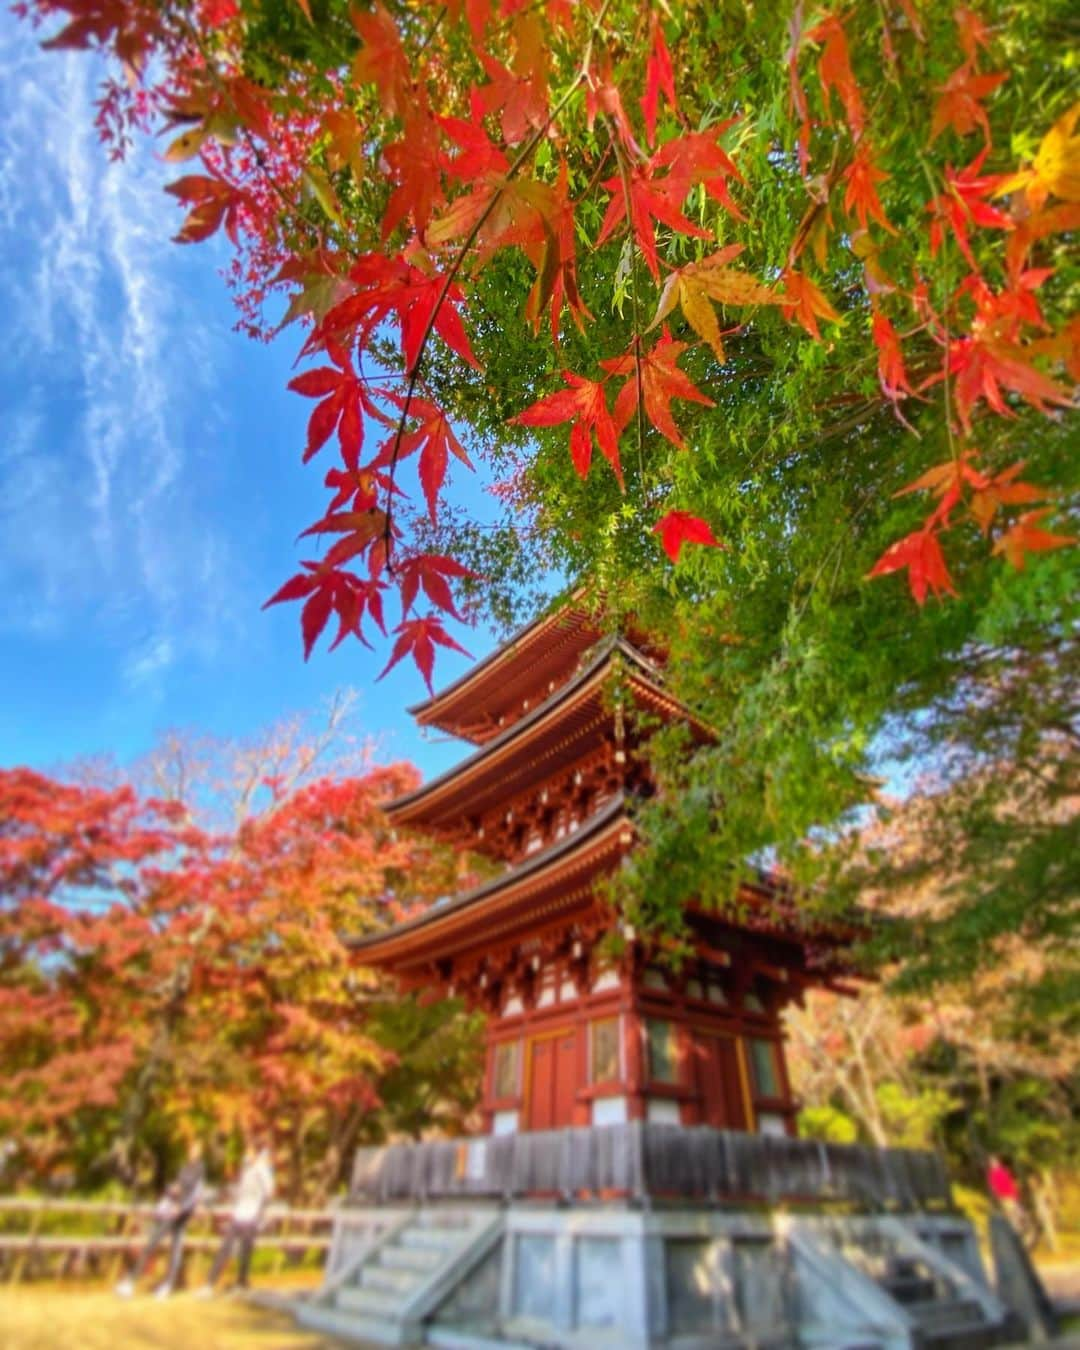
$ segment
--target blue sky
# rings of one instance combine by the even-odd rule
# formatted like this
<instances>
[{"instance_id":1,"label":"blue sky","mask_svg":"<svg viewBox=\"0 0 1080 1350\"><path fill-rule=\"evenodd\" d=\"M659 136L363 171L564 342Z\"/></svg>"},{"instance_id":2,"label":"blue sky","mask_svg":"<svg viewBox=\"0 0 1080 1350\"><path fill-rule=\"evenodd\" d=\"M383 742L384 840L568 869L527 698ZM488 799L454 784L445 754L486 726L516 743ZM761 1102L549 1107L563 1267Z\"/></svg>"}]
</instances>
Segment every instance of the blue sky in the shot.
<instances>
[{"instance_id":1,"label":"blue sky","mask_svg":"<svg viewBox=\"0 0 1080 1350\"><path fill-rule=\"evenodd\" d=\"M325 510L322 455L305 469L300 462L309 402L285 391L300 332L264 346L232 332L235 315L219 271L227 257L224 241L184 248L169 241L183 216L160 187L174 175L144 143L124 164L110 165L92 130L95 66L85 54L41 53L30 31L5 12L0 19L0 297L6 336L0 370L0 763L52 768L78 757L110 751L123 762L145 751L162 728L188 727L223 738L253 735L287 713L314 708L341 685L360 690L360 730L380 735L381 755L412 758L428 776L460 757L460 745L421 739L403 710L425 693L411 664L374 683L382 662L354 642L302 661L297 606L259 607L297 567L296 534ZM436 665L436 685L452 679L467 662L446 652ZM475 656L490 648L489 635L458 633Z\"/></svg>"}]
</instances>

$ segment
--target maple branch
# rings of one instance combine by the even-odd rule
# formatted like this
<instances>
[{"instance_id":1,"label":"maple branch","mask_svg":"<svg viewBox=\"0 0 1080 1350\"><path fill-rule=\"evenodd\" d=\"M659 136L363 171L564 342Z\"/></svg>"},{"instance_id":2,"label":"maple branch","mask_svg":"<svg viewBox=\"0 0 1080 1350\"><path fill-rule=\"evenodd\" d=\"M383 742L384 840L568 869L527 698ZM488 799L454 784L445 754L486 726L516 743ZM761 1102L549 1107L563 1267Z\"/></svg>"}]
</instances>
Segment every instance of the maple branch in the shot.
<instances>
[{"instance_id":1,"label":"maple branch","mask_svg":"<svg viewBox=\"0 0 1080 1350\"><path fill-rule=\"evenodd\" d=\"M609 132L616 160L624 197L629 242L631 249L631 311L637 394L636 419L639 478L644 492L644 390L641 348L641 330L638 300L638 272L639 264L638 251L634 242L633 205L628 167L616 134L614 134L612 120L608 117Z\"/></svg>"},{"instance_id":2,"label":"maple branch","mask_svg":"<svg viewBox=\"0 0 1080 1350\"><path fill-rule=\"evenodd\" d=\"M445 299L479 234L501 199L506 185L513 180L531 157L581 84L588 78L594 44L612 0L605 0L592 23L578 71L561 98L550 110L544 122L525 143L508 168L501 187L493 194L460 246L446 274L422 335L408 383L395 435L389 463L387 497L383 535L387 573L393 575L391 560L393 493L394 479L401 441L418 381L425 350L435 329L437 318Z\"/></svg>"}]
</instances>

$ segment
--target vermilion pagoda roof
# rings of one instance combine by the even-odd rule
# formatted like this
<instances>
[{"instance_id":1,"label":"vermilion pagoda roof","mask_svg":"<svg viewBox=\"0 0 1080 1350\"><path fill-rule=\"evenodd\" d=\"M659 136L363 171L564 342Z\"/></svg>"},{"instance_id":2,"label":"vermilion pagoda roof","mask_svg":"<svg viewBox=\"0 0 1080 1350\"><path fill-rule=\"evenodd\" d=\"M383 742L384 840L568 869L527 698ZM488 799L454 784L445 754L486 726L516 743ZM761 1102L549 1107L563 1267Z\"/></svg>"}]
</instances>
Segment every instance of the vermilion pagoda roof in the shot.
<instances>
[{"instance_id":1,"label":"vermilion pagoda roof","mask_svg":"<svg viewBox=\"0 0 1080 1350\"><path fill-rule=\"evenodd\" d=\"M370 963L395 973L407 973L409 968L480 946L488 947L535 936L551 926L563 926L572 913L589 909L594 903L593 884L597 876L613 867L632 842L633 831L621 793L600 808L576 830L502 874L383 933L345 940Z\"/></svg>"},{"instance_id":2,"label":"vermilion pagoda roof","mask_svg":"<svg viewBox=\"0 0 1080 1350\"><path fill-rule=\"evenodd\" d=\"M535 619L454 682L429 699L408 709L420 726L433 726L476 744L486 743L522 714L524 700L546 696L572 672L583 654L602 637L602 628L585 609L575 605L576 593L568 605Z\"/></svg>"},{"instance_id":3,"label":"vermilion pagoda roof","mask_svg":"<svg viewBox=\"0 0 1080 1350\"><path fill-rule=\"evenodd\" d=\"M507 871L384 932L344 940L368 964L401 976L422 974L434 963L465 953L475 953L542 936L549 930L565 928L566 923L596 910L595 883L599 876L610 874L634 843L635 833L628 802L621 793L602 806L576 830ZM836 942L850 940L853 929L830 922L818 922L801 915L783 883L762 873L759 882L740 886L740 910L737 916L690 906L690 914L708 923L793 941L804 950L807 965L825 969L836 963Z\"/></svg>"},{"instance_id":4,"label":"vermilion pagoda roof","mask_svg":"<svg viewBox=\"0 0 1080 1350\"><path fill-rule=\"evenodd\" d=\"M605 638L583 669L461 763L413 792L391 802L385 810L395 824L458 832L466 812L478 814L573 765L582 753L584 739L610 722L611 713L607 703L608 680L616 661L620 661L623 680L636 705L671 718L685 717L702 736L708 730L662 687L663 674L624 638Z\"/></svg>"}]
</instances>

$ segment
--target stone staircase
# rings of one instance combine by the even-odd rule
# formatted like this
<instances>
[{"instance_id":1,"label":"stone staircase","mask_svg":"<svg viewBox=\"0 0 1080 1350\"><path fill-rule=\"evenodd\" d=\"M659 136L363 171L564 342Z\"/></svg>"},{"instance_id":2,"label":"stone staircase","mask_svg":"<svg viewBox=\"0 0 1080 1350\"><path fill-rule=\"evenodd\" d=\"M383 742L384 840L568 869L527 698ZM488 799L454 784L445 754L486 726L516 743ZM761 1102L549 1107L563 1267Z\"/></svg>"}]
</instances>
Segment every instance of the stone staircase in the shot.
<instances>
[{"instance_id":1,"label":"stone staircase","mask_svg":"<svg viewBox=\"0 0 1080 1350\"><path fill-rule=\"evenodd\" d=\"M985 1285L935 1247L921 1240L909 1225L880 1217L871 1228L847 1221L795 1225L790 1240L804 1298L804 1321L812 1324L803 1344L821 1346L873 1346L885 1350L916 1347L920 1350L977 1350L1002 1343L1007 1312ZM841 1326L845 1336L836 1339Z\"/></svg>"},{"instance_id":2,"label":"stone staircase","mask_svg":"<svg viewBox=\"0 0 1080 1350\"><path fill-rule=\"evenodd\" d=\"M929 1275L917 1262L908 1257L898 1257L879 1277L877 1282L914 1322L920 1345L928 1350L950 1347L969 1347L974 1350L997 1343L999 1324L988 1321L985 1308L973 1298L957 1294L946 1280Z\"/></svg>"},{"instance_id":3,"label":"stone staircase","mask_svg":"<svg viewBox=\"0 0 1080 1350\"><path fill-rule=\"evenodd\" d=\"M437 1346L447 1350L554 1350L646 1350L654 1346L798 1347L802 1350L979 1350L1006 1340L1007 1311L986 1284L973 1234L961 1219L875 1216L692 1214L673 1212L427 1203L418 1207L345 1208L338 1217L324 1285L318 1294L289 1307L304 1325L367 1346Z\"/></svg>"},{"instance_id":4,"label":"stone staircase","mask_svg":"<svg viewBox=\"0 0 1080 1350\"><path fill-rule=\"evenodd\" d=\"M350 1339L394 1347L418 1344L423 1336L423 1320L453 1291L490 1250L501 1234L501 1214L493 1208L457 1208L427 1207L402 1214L335 1271L315 1299L295 1307L298 1319L306 1326Z\"/></svg>"}]
</instances>

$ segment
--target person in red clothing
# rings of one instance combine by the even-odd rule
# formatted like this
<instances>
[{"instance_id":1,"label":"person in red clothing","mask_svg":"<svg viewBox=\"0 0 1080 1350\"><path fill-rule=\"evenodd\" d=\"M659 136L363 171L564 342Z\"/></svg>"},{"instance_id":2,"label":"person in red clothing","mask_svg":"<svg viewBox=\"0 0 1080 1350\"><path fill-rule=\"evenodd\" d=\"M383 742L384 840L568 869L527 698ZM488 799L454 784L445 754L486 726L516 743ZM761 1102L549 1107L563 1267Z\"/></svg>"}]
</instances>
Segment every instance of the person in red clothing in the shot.
<instances>
[{"instance_id":1,"label":"person in red clothing","mask_svg":"<svg viewBox=\"0 0 1080 1350\"><path fill-rule=\"evenodd\" d=\"M987 1182L989 1190L996 1200L1004 1206L1008 1201L1019 1203L1020 1197L1018 1185L1013 1175L997 1155L991 1155L987 1170Z\"/></svg>"},{"instance_id":2,"label":"person in red clothing","mask_svg":"<svg viewBox=\"0 0 1080 1350\"><path fill-rule=\"evenodd\" d=\"M988 1163L986 1176L988 1188L993 1198L1023 1240L1029 1240L1028 1220L1016 1178L1000 1158L992 1154Z\"/></svg>"}]
</instances>

